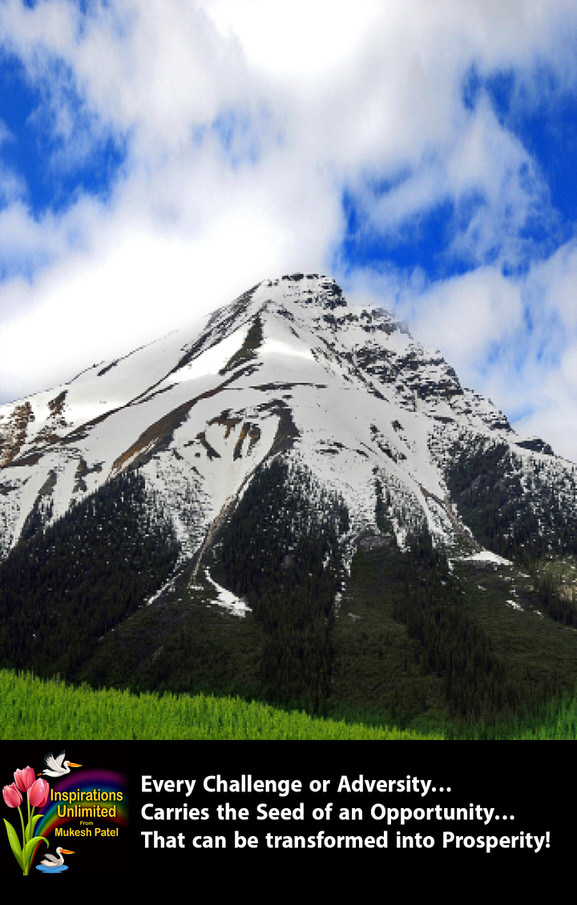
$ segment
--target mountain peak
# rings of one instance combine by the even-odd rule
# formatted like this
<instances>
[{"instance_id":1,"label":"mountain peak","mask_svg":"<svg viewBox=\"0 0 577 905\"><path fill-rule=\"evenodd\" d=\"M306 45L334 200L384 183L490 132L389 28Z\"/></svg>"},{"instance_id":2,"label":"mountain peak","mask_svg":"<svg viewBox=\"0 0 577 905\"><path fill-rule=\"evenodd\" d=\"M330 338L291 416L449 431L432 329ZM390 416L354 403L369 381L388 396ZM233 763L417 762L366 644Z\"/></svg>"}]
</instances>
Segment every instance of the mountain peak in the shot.
<instances>
[{"instance_id":1,"label":"mountain peak","mask_svg":"<svg viewBox=\"0 0 577 905\"><path fill-rule=\"evenodd\" d=\"M484 476L496 468L514 473L511 485L538 488L535 504L543 514L542 486L556 486L564 499L574 493L575 469L561 464L544 445L521 442L504 417L489 401L462 387L456 374L440 355L429 354L386 310L349 305L337 281L324 275L295 273L263 281L211 315L195 335L175 333L106 365L89 370L70 383L0 409L0 523L6 526L0 541L3 554L44 525L66 515L71 507L126 472L138 472L181 540L183 558L193 554L224 509L238 502L256 473L279 455L288 456L313 476L316 483L342 495L355 526L377 528L383 517L382 500L389 499L387 520L399 543L423 523L441 545L480 545L459 514L466 501L452 499L452 488L476 460ZM520 509L533 502L526 492Z\"/></svg>"},{"instance_id":2,"label":"mountain peak","mask_svg":"<svg viewBox=\"0 0 577 905\"><path fill-rule=\"evenodd\" d=\"M296 302L306 306L310 306L332 310L336 308L347 308L347 302L340 287L334 279L324 275L298 273L287 274L275 279L267 279L260 283L256 289L255 295L259 298L269 295L271 300L277 302Z\"/></svg>"}]
</instances>

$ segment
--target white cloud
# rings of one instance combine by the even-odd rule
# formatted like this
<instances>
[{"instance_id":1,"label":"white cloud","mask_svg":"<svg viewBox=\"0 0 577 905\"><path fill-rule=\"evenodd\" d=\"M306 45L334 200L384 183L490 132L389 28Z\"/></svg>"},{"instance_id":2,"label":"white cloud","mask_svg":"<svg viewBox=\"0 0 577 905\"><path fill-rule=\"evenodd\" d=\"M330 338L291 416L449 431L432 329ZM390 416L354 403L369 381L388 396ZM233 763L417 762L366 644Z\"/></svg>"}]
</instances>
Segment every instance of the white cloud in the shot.
<instances>
[{"instance_id":1,"label":"white cloud","mask_svg":"<svg viewBox=\"0 0 577 905\"><path fill-rule=\"evenodd\" d=\"M506 342L518 330L522 317L521 293L516 285L503 277L498 269L485 267L435 284L416 299L412 299L413 309L411 320L416 335L422 338L425 344L441 349L446 356L461 374L471 377L482 369L492 348L498 343Z\"/></svg>"},{"instance_id":2,"label":"white cloud","mask_svg":"<svg viewBox=\"0 0 577 905\"><path fill-rule=\"evenodd\" d=\"M546 288L547 318L557 317L574 329L571 285L576 253L568 247L521 281L503 278L498 264L520 259L519 231L536 212L546 220L544 186L529 154L480 94L473 108L463 102L463 80L472 69L482 76L497 68L514 71L519 95L535 87L535 67L548 66L563 87L574 85L577 61L571 49L577 29L577 14L573 1L477 0L363 0L353 8L341 0L274 2L263 0L211 0L199 5L180 0L94 0L85 16L69 0L46 0L29 9L19 0L5 0L0 6L2 45L21 58L34 84L42 80L43 116L59 139L54 167L86 160L106 135L114 135L127 151L108 199L80 196L63 213L39 215L26 206L21 174L8 174L0 215L0 257L7 276L0 286L1 376L4 397L31 391L110 354L117 354L235 296L259 279L292 270L328 270L344 229L341 194L345 186L359 193L367 224L393 234L408 220L447 198L459 212L472 195L481 200L454 232L452 252L467 253L479 269L436 285L400 282L393 269L374 285L385 303L399 298L411 312L413 332L428 341L438 335L452 364L501 391L514 408L527 389L496 379L495 350L512 346L503 373L516 373L519 337L527 338L524 316L538 281ZM401 177L392 191L374 194L372 184ZM571 360L568 348L555 367L559 382ZM535 375L541 371L534 341L530 346Z\"/></svg>"}]
</instances>

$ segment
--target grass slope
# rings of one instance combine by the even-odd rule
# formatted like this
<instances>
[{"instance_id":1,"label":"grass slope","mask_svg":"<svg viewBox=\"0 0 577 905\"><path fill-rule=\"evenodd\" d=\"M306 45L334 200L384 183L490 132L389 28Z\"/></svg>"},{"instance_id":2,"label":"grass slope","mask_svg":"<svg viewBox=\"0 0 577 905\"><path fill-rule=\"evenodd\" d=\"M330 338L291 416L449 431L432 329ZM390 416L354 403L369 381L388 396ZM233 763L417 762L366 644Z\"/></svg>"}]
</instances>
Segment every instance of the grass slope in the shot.
<instances>
[{"instance_id":1,"label":"grass slope","mask_svg":"<svg viewBox=\"0 0 577 905\"><path fill-rule=\"evenodd\" d=\"M315 719L300 711L285 711L266 705L234 698L219 698L203 695L145 694L139 695L117 690L97 690L84 687L76 688L55 680L41 680L28 673L23 674L2 670L0 674L0 692L3 708L1 737L8 740L31 740L59 737L63 739L100 740L383 740L434 738L413 732L351 724L340 721Z\"/></svg>"},{"instance_id":2,"label":"grass slope","mask_svg":"<svg viewBox=\"0 0 577 905\"><path fill-rule=\"evenodd\" d=\"M29 674L0 670L0 694L3 705L3 718L0 738L8 740L40 740L48 737L72 740L382 740L441 740L451 738L486 738L526 740L565 740L577 738L577 695L569 695L564 700L544 706L534 720L525 724L518 718L502 726L499 733L488 735L484 729L448 736L441 731L420 732L407 729L376 727L359 723L314 718L301 711L289 711L237 698L220 698L204 695L145 694L137 695L126 691L77 688L56 680L41 680Z\"/></svg>"}]
</instances>

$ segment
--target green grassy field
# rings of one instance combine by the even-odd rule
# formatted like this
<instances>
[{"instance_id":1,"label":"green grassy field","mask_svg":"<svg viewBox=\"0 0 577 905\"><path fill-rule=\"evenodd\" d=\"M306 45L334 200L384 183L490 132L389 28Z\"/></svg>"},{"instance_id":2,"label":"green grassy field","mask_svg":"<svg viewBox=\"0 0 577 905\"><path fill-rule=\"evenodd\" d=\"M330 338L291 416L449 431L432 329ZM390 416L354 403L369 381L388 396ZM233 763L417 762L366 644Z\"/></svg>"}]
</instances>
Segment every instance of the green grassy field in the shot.
<instances>
[{"instance_id":1,"label":"green grassy field","mask_svg":"<svg viewBox=\"0 0 577 905\"><path fill-rule=\"evenodd\" d=\"M285 711L267 705L235 698L220 698L202 695L183 695L146 693L138 695L119 690L96 690L85 687L71 687L60 681L38 679L29 674L18 674L8 671L0 671L0 698L2 702L2 738L13 740L31 740L49 737L90 740L153 740L220 739L224 740L341 739L388 739L435 738L433 734L425 736L415 732L373 727L333 720L315 719L300 711Z\"/></svg>"},{"instance_id":2,"label":"green grassy field","mask_svg":"<svg viewBox=\"0 0 577 905\"><path fill-rule=\"evenodd\" d=\"M290 740L408 740L488 737L522 739L575 739L577 723L577 697L571 696L556 705L550 704L534 717L512 721L489 733L485 727L477 733L472 729L461 735L446 729L420 732L415 729L400 729L341 720L313 718L301 711L290 711L232 697L144 693L139 695L120 690L96 690L86 687L73 687L59 681L38 679L28 673L17 673L0 670L0 698L2 702L2 724L1 737L7 740L30 740L59 737L64 739L103 740Z\"/></svg>"}]
</instances>

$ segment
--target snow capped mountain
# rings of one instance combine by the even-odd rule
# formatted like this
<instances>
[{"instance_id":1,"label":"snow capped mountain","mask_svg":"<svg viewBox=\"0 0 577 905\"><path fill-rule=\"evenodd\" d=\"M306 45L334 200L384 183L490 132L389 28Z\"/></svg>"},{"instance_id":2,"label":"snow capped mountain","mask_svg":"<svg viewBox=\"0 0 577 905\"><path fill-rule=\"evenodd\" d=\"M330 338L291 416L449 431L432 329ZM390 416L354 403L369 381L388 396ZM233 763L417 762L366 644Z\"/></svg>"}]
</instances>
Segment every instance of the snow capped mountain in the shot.
<instances>
[{"instance_id":1,"label":"snow capped mountain","mask_svg":"<svg viewBox=\"0 0 577 905\"><path fill-rule=\"evenodd\" d=\"M333 280L323 276L296 274L263 282L203 320L192 332L176 332L117 360L92 366L68 383L0 408L0 502L1 552L4 556L23 538L66 515L72 507L122 474L138 472L144 479L146 497L177 537L181 565L200 551L236 505L258 469L282 452L293 467L307 472L316 486L340 497L349 515L348 539L390 531L402 547L408 535L426 527L438 545L469 555L489 546L487 531L467 515L477 495L498 484L502 508L516 511L504 520L495 552L507 552L503 539L513 537L516 524L529 510L540 532L573 522L577 467L556 457L543 441L522 439L513 432L504 415L480 395L462 387L455 372L438 353L432 354L415 342L404 325L379 308L353 307ZM552 522L551 498L555 499L555 517Z\"/></svg>"},{"instance_id":2,"label":"snow capped mountain","mask_svg":"<svg viewBox=\"0 0 577 905\"><path fill-rule=\"evenodd\" d=\"M65 384L0 409L0 666L102 686L253 696L298 707L380 713L385 718L444 714L448 719L487 720L565 693L577 682L575 568L569 554L577 554L577 466L555 456L542 440L520 438L492 403L462 386L450 365L414 341L405 326L381 309L351 306L332 278L297 274L261 283L195 325L110 362L96 364Z\"/></svg>"}]
</instances>

